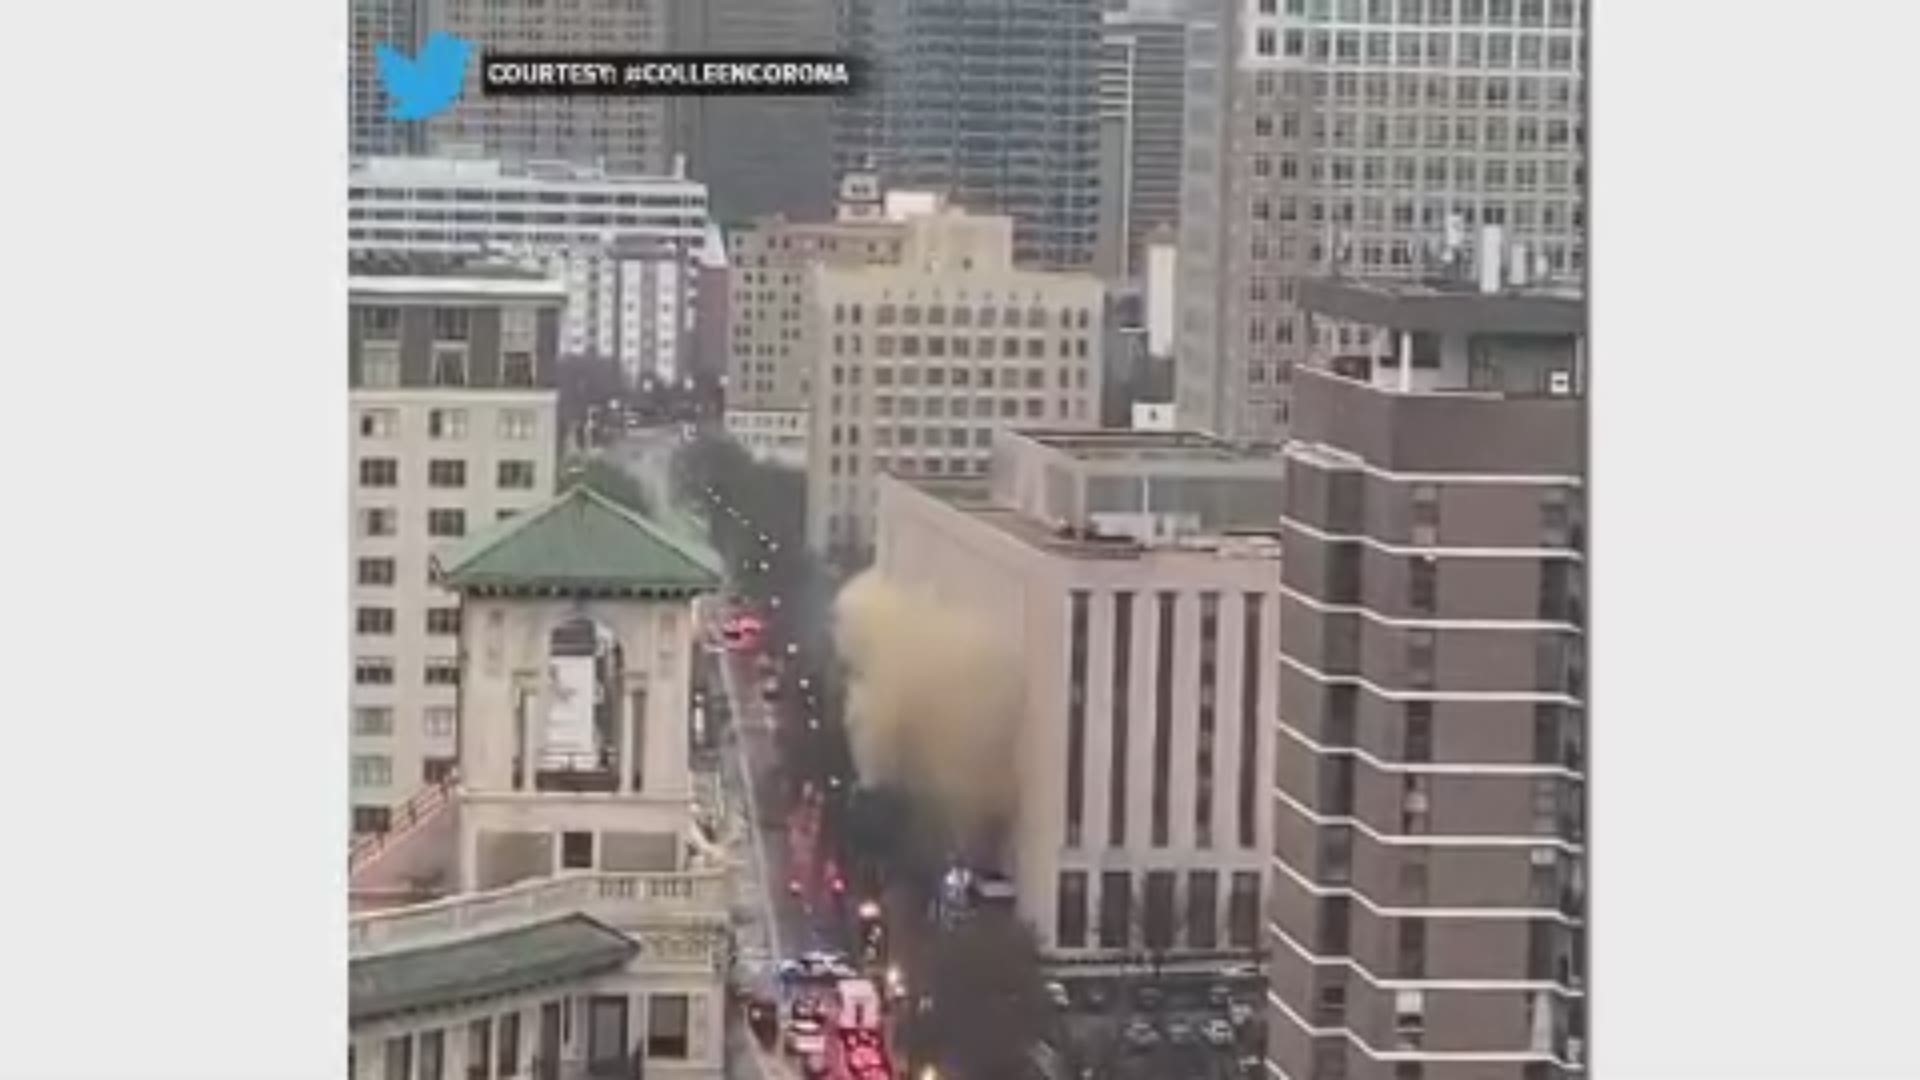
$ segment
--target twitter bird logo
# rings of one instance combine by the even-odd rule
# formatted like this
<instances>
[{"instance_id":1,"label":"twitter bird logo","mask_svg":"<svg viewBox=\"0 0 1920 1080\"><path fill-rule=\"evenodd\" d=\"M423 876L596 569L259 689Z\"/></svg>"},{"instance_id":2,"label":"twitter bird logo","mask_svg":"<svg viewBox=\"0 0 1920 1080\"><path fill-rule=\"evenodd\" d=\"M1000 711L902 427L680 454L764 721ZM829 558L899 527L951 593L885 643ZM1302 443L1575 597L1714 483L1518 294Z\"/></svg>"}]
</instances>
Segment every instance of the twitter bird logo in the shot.
<instances>
[{"instance_id":1,"label":"twitter bird logo","mask_svg":"<svg viewBox=\"0 0 1920 1080\"><path fill-rule=\"evenodd\" d=\"M455 103L463 89L466 69L473 50L472 43L446 33L437 32L431 35L417 56L411 59L388 45L380 45L376 51L381 80L391 101L388 118L405 121L424 120L445 111Z\"/></svg>"}]
</instances>

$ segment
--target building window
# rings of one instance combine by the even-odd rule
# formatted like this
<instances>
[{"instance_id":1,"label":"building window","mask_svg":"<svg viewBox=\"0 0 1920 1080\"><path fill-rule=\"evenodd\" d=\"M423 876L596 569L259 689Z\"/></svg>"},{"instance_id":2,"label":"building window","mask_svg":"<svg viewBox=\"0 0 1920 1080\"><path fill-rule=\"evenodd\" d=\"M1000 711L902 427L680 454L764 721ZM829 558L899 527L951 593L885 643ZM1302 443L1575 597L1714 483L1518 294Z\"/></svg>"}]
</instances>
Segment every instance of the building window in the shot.
<instances>
[{"instance_id":1,"label":"building window","mask_svg":"<svg viewBox=\"0 0 1920 1080\"><path fill-rule=\"evenodd\" d=\"M357 805L352 807L351 830L354 835L360 835L384 833L390 828L391 816L389 807L378 805Z\"/></svg>"},{"instance_id":2,"label":"building window","mask_svg":"<svg viewBox=\"0 0 1920 1080\"><path fill-rule=\"evenodd\" d=\"M1406 663L1408 683L1414 687L1430 688L1434 685L1436 640L1433 631L1417 630L1406 633Z\"/></svg>"},{"instance_id":3,"label":"building window","mask_svg":"<svg viewBox=\"0 0 1920 1080\"><path fill-rule=\"evenodd\" d=\"M381 306L362 308L362 321L365 338L372 340L393 341L398 339L400 328L400 310L396 307Z\"/></svg>"},{"instance_id":4,"label":"building window","mask_svg":"<svg viewBox=\"0 0 1920 1080\"><path fill-rule=\"evenodd\" d=\"M1074 590L1070 598L1070 624L1067 735L1067 761L1065 823L1066 847L1079 847L1082 841L1084 786L1084 769L1088 659L1089 593L1083 590Z\"/></svg>"},{"instance_id":5,"label":"building window","mask_svg":"<svg viewBox=\"0 0 1920 1080\"><path fill-rule=\"evenodd\" d=\"M457 635L460 631L460 609L456 607L430 608L426 613L426 632L431 635Z\"/></svg>"},{"instance_id":6,"label":"building window","mask_svg":"<svg viewBox=\"0 0 1920 1080\"><path fill-rule=\"evenodd\" d=\"M430 486L436 488L463 488L466 483L466 461L457 459L436 459L429 462L428 478Z\"/></svg>"},{"instance_id":7,"label":"building window","mask_svg":"<svg viewBox=\"0 0 1920 1080\"><path fill-rule=\"evenodd\" d=\"M594 864L594 833L587 831L570 831L562 833L561 841L561 869L592 869Z\"/></svg>"},{"instance_id":8,"label":"building window","mask_svg":"<svg viewBox=\"0 0 1920 1080\"><path fill-rule=\"evenodd\" d=\"M398 464L395 458L364 458L359 463L359 479L361 487L376 488L389 488L397 485L398 473Z\"/></svg>"},{"instance_id":9,"label":"building window","mask_svg":"<svg viewBox=\"0 0 1920 1080\"><path fill-rule=\"evenodd\" d=\"M400 380L400 363L398 354L391 347L377 348L369 347L362 352L360 368L360 385L367 388L377 389L398 387Z\"/></svg>"},{"instance_id":10,"label":"building window","mask_svg":"<svg viewBox=\"0 0 1920 1080\"><path fill-rule=\"evenodd\" d=\"M354 734L358 736L385 736L392 734L393 718L393 709L388 706L363 706L354 708Z\"/></svg>"},{"instance_id":11,"label":"building window","mask_svg":"<svg viewBox=\"0 0 1920 1080\"><path fill-rule=\"evenodd\" d=\"M1248 592L1244 597L1241 678L1241 732L1239 749L1236 808L1238 841L1243 850L1256 848L1258 763L1260 722L1260 673L1262 669L1262 595Z\"/></svg>"},{"instance_id":12,"label":"building window","mask_svg":"<svg viewBox=\"0 0 1920 1080\"><path fill-rule=\"evenodd\" d=\"M1200 630L1198 651L1198 674L1199 694L1194 766L1194 821L1196 846L1204 850L1212 847L1214 752L1217 729L1217 688L1219 625L1219 594L1208 591L1200 596Z\"/></svg>"},{"instance_id":13,"label":"building window","mask_svg":"<svg viewBox=\"0 0 1920 1080\"><path fill-rule=\"evenodd\" d=\"M1070 870L1059 872L1056 920L1056 943L1059 948L1084 948L1086 943L1087 923L1087 875L1085 871Z\"/></svg>"},{"instance_id":14,"label":"building window","mask_svg":"<svg viewBox=\"0 0 1920 1080\"><path fill-rule=\"evenodd\" d=\"M357 584L364 586L389 586L394 583L396 575L395 559L388 557L379 558L362 558L357 561Z\"/></svg>"},{"instance_id":15,"label":"building window","mask_svg":"<svg viewBox=\"0 0 1920 1080\"><path fill-rule=\"evenodd\" d=\"M461 440L465 438L467 433L467 412L463 409L431 409L428 415L428 434L431 439Z\"/></svg>"},{"instance_id":16,"label":"building window","mask_svg":"<svg viewBox=\"0 0 1920 1080\"><path fill-rule=\"evenodd\" d=\"M351 783L354 788L382 788L389 787L392 781L391 758L385 755L368 755L354 755L351 762Z\"/></svg>"},{"instance_id":17,"label":"building window","mask_svg":"<svg viewBox=\"0 0 1920 1080\"><path fill-rule=\"evenodd\" d=\"M1256 947L1258 938L1260 876L1258 872L1236 871L1232 876L1229 898L1228 925L1228 939L1230 947L1245 949Z\"/></svg>"},{"instance_id":18,"label":"building window","mask_svg":"<svg viewBox=\"0 0 1920 1080\"><path fill-rule=\"evenodd\" d=\"M1144 889L1143 944L1149 951L1164 952L1172 948L1174 937L1174 895L1176 879L1173 870L1156 870L1147 872Z\"/></svg>"},{"instance_id":19,"label":"building window","mask_svg":"<svg viewBox=\"0 0 1920 1080\"><path fill-rule=\"evenodd\" d=\"M443 387L465 387L468 383L467 364L468 356L463 347L435 347L432 354L431 381L433 385Z\"/></svg>"},{"instance_id":20,"label":"building window","mask_svg":"<svg viewBox=\"0 0 1920 1080\"><path fill-rule=\"evenodd\" d=\"M497 465L497 486L502 489L524 490L533 488L535 484L535 464L532 460L511 459L499 461Z\"/></svg>"},{"instance_id":21,"label":"building window","mask_svg":"<svg viewBox=\"0 0 1920 1080\"><path fill-rule=\"evenodd\" d=\"M452 776L456 766L456 759L451 757L431 757L423 760L422 777L423 784L436 785L444 783Z\"/></svg>"},{"instance_id":22,"label":"building window","mask_svg":"<svg viewBox=\"0 0 1920 1080\"><path fill-rule=\"evenodd\" d=\"M1152 766L1152 789L1150 794L1151 842L1155 847L1166 847L1170 841L1170 767L1173 714L1173 652L1177 594L1163 590L1157 597L1157 637L1154 699L1155 719Z\"/></svg>"},{"instance_id":23,"label":"building window","mask_svg":"<svg viewBox=\"0 0 1920 1080\"><path fill-rule=\"evenodd\" d=\"M1415 556L1409 561L1408 602L1412 611L1418 614L1433 615L1437 609L1437 560L1431 556Z\"/></svg>"},{"instance_id":24,"label":"building window","mask_svg":"<svg viewBox=\"0 0 1920 1080\"><path fill-rule=\"evenodd\" d=\"M1128 801L1128 742L1132 685L1131 672L1133 593L1119 592L1114 595L1112 658L1110 761L1109 774L1108 845L1121 848L1126 842Z\"/></svg>"},{"instance_id":25,"label":"building window","mask_svg":"<svg viewBox=\"0 0 1920 1080\"><path fill-rule=\"evenodd\" d=\"M1186 938L1189 947L1204 950L1217 948L1218 926L1218 874L1211 870L1199 870L1188 873L1188 896L1186 910Z\"/></svg>"},{"instance_id":26,"label":"building window","mask_svg":"<svg viewBox=\"0 0 1920 1080\"><path fill-rule=\"evenodd\" d=\"M356 610L355 628L358 635L392 635L394 626L394 610L390 607L361 607Z\"/></svg>"},{"instance_id":27,"label":"building window","mask_svg":"<svg viewBox=\"0 0 1920 1080\"><path fill-rule=\"evenodd\" d=\"M648 999L648 1027L646 1054L649 1059L685 1059L690 1053L690 1000L687 994L651 994Z\"/></svg>"},{"instance_id":28,"label":"building window","mask_svg":"<svg viewBox=\"0 0 1920 1080\"><path fill-rule=\"evenodd\" d=\"M428 511L428 531L430 536L438 538L464 537L466 530L464 509L436 508Z\"/></svg>"},{"instance_id":29,"label":"building window","mask_svg":"<svg viewBox=\"0 0 1920 1080\"><path fill-rule=\"evenodd\" d=\"M425 662L424 673L424 681L428 686L457 686L460 681L460 668L457 658L430 658Z\"/></svg>"},{"instance_id":30,"label":"building window","mask_svg":"<svg viewBox=\"0 0 1920 1080\"><path fill-rule=\"evenodd\" d=\"M470 323L470 313L467 309L453 308L437 308L434 312L434 340L439 341L451 341L464 342L469 339Z\"/></svg>"},{"instance_id":31,"label":"building window","mask_svg":"<svg viewBox=\"0 0 1920 1080\"><path fill-rule=\"evenodd\" d=\"M502 382L506 387L531 387L535 384L533 355L528 352L507 352L503 357Z\"/></svg>"},{"instance_id":32,"label":"building window","mask_svg":"<svg viewBox=\"0 0 1920 1080\"><path fill-rule=\"evenodd\" d=\"M451 737L455 731L457 715L457 710L450 706L429 706L422 714L424 734L428 737L437 739Z\"/></svg>"},{"instance_id":33,"label":"building window","mask_svg":"<svg viewBox=\"0 0 1920 1080\"><path fill-rule=\"evenodd\" d=\"M533 409L503 409L499 414L499 438L509 441L531 441L535 436L537 425L537 415Z\"/></svg>"},{"instance_id":34,"label":"building window","mask_svg":"<svg viewBox=\"0 0 1920 1080\"><path fill-rule=\"evenodd\" d=\"M360 415L360 433L362 437L374 439L386 439L394 437L398 428L398 415L395 409L382 408L363 410Z\"/></svg>"},{"instance_id":35,"label":"building window","mask_svg":"<svg viewBox=\"0 0 1920 1080\"><path fill-rule=\"evenodd\" d=\"M387 1039L384 1048L384 1080L413 1080L413 1036L409 1034Z\"/></svg>"},{"instance_id":36,"label":"building window","mask_svg":"<svg viewBox=\"0 0 1920 1080\"><path fill-rule=\"evenodd\" d=\"M394 507L377 506L361 510L361 536L394 536L399 528L399 518L394 511Z\"/></svg>"},{"instance_id":37,"label":"building window","mask_svg":"<svg viewBox=\"0 0 1920 1080\"><path fill-rule=\"evenodd\" d=\"M629 1000L625 995L595 995L587 1000L587 1030L586 1037L589 1074L596 1076L626 1076L629 1066L629 1033L628 1022Z\"/></svg>"},{"instance_id":38,"label":"building window","mask_svg":"<svg viewBox=\"0 0 1920 1080\"><path fill-rule=\"evenodd\" d=\"M392 658L382 657L364 657L356 660L355 667L355 681L357 685L391 685L395 679Z\"/></svg>"},{"instance_id":39,"label":"building window","mask_svg":"<svg viewBox=\"0 0 1920 1080\"><path fill-rule=\"evenodd\" d=\"M1101 874L1101 893L1099 901L1098 945L1104 949L1121 949L1129 946L1132 915L1132 898L1130 874L1126 871L1108 871Z\"/></svg>"},{"instance_id":40,"label":"building window","mask_svg":"<svg viewBox=\"0 0 1920 1080\"><path fill-rule=\"evenodd\" d=\"M1433 704L1429 701L1412 701L1405 704L1404 757L1406 762L1430 762L1433 758Z\"/></svg>"}]
</instances>

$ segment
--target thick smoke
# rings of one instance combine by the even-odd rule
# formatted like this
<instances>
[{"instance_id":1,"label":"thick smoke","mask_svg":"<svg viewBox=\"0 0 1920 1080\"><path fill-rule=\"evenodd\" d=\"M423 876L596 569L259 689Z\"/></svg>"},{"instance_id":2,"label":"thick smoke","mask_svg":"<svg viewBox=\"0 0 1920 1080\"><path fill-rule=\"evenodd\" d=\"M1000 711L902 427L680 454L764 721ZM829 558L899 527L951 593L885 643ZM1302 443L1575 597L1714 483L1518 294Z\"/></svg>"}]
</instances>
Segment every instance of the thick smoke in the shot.
<instances>
[{"instance_id":1,"label":"thick smoke","mask_svg":"<svg viewBox=\"0 0 1920 1080\"><path fill-rule=\"evenodd\" d=\"M1015 738L1023 700L1023 670L1016 655L976 619L869 571L849 582L836 600L836 640L848 672L848 719L855 762L865 783L895 785L932 804L958 840L969 847L987 843L1009 823L1017 793Z\"/></svg>"}]
</instances>

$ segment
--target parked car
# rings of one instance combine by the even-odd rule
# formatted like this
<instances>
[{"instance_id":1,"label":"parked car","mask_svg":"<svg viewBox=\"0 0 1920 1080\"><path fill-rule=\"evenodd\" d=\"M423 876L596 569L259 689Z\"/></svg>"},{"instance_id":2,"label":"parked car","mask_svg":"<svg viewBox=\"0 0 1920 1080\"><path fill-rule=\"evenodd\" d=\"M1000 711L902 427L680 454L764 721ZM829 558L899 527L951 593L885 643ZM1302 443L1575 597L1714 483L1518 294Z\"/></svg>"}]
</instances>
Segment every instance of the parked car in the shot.
<instances>
[{"instance_id":1,"label":"parked car","mask_svg":"<svg viewBox=\"0 0 1920 1080\"><path fill-rule=\"evenodd\" d=\"M1232 1044L1234 1040L1234 1033L1233 1026L1225 1020L1217 1017L1207 1020L1203 1028L1203 1034L1206 1041L1214 1047L1224 1047Z\"/></svg>"},{"instance_id":2,"label":"parked car","mask_svg":"<svg viewBox=\"0 0 1920 1080\"><path fill-rule=\"evenodd\" d=\"M1166 1038L1172 1044L1178 1046L1190 1045L1195 1042L1198 1034L1192 1022L1186 1019L1177 1017L1168 1021L1166 1025Z\"/></svg>"},{"instance_id":3,"label":"parked car","mask_svg":"<svg viewBox=\"0 0 1920 1080\"><path fill-rule=\"evenodd\" d=\"M1146 985L1135 988L1134 995L1135 1005L1140 1009L1151 1011L1159 1008L1165 1000L1164 992L1158 986Z\"/></svg>"},{"instance_id":4,"label":"parked car","mask_svg":"<svg viewBox=\"0 0 1920 1080\"><path fill-rule=\"evenodd\" d=\"M1057 981L1049 981L1045 987L1046 993L1055 1007L1062 1010L1070 1008L1072 1003L1072 999L1065 985Z\"/></svg>"},{"instance_id":5,"label":"parked car","mask_svg":"<svg viewBox=\"0 0 1920 1080\"><path fill-rule=\"evenodd\" d=\"M1208 1000L1211 1005L1221 1008L1226 1007L1232 1000L1232 988L1223 983L1216 983L1208 989Z\"/></svg>"},{"instance_id":6,"label":"parked car","mask_svg":"<svg viewBox=\"0 0 1920 1080\"><path fill-rule=\"evenodd\" d=\"M1123 1036L1128 1045L1137 1050L1143 1050L1157 1045L1160 1041L1160 1033L1149 1021L1136 1018L1128 1023L1124 1029Z\"/></svg>"},{"instance_id":7,"label":"parked car","mask_svg":"<svg viewBox=\"0 0 1920 1080\"><path fill-rule=\"evenodd\" d=\"M1243 1026L1251 1022L1255 1014L1254 1007L1246 1002L1234 1001L1228 1008L1228 1017L1232 1025L1236 1027Z\"/></svg>"}]
</instances>

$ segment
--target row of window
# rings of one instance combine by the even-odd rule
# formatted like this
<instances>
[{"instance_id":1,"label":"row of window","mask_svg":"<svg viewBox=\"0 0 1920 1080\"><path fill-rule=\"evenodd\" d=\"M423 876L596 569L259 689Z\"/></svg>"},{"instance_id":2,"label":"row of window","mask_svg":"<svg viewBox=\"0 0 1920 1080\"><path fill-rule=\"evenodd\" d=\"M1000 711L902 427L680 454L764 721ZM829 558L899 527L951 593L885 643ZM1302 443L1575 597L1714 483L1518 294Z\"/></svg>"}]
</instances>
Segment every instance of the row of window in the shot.
<instances>
[{"instance_id":1,"label":"row of window","mask_svg":"<svg viewBox=\"0 0 1920 1080\"><path fill-rule=\"evenodd\" d=\"M399 511L392 507L364 507L358 513L358 535L363 538L392 538L398 535ZM451 508L434 508L427 511L428 535L437 538L456 538L466 536L468 528L466 510ZM504 521L518 513L518 509L504 508L495 511L495 521Z\"/></svg>"},{"instance_id":2,"label":"row of window","mask_svg":"<svg viewBox=\"0 0 1920 1080\"><path fill-rule=\"evenodd\" d=\"M1220 948L1219 871L1188 870L1183 897L1177 897L1179 874L1169 869L1143 873L1137 891L1130 871L1104 871L1098 875L1100 890L1090 915L1089 871L1067 870L1059 873L1055 926L1056 945L1063 949L1096 948L1109 950L1132 949L1163 951L1179 948L1210 949ZM1225 926L1225 946L1248 950L1259 945L1261 875L1253 871L1233 871L1229 879Z\"/></svg>"},{"instance_id":3,"label":"row of window","mask_svg":"<svg viewBox=\"0 0 1920 1080\"><path fill-rule=\"evenodd\" d=\"M1369 23L1411 25L1448 25L1456 20L1467 25L1485 24L1536 27L1575 28L1579 23L1578 0L1284 0L1285 15L1317 22ZM1280 14L1281 0L1258 0L1257 12L1263 17Z\"/></svg>"},{"instance_id":4,"label":"row of window","mask_svg":"<svg viewBox=\"0 0 1920 1080\"><path fill-rule=\"evenodd\" d=\"M1576 121L1522 117L1431 116L1340 114L1329 124L1316 120L1310 138L1303 140L1317 146L1342 149L1445 148L1483 149L1494 152L1543 153L1542 165L1556 160L1552 155L1576 153L1584 147L1585 127ZM1323 168L1320 157L1306 155L1305 176L1316 182L1367 175L1368 165L1337 157ZM1263 153L1255 153L1251 174L1258 179L1277 175L1282 179L1297 179L1304 173L1300 164L1285 155L1278 156L1279 166L1275 169L1275 158ZM1395 164L1392 176L1405 180L1412 176L1405 165ZM1388 176L1385 159L1377 159L1379 176ZM1405 156L1403 162L1416 160Z\"/></svg>"},{"instance_id":5,"label":"row of window","mask_svg":"<svg viewBox=\"0 0 1920 1080\"><path fill-rule=\"evenodd\" d=\"M392 657L378 656L364 656L356 659L354 677L356 686L390 686L395 684L395 663ZM429 658L424 664L422 682L430 686L458 686L460 681L460 663L456 657Z\"/></svg>"},{"instance_id":6,"label":"row of window","mask_svg":"<svg viewBox=\"0 0 1920 1080\"><path fill-rule=\"evenodd\" d=\"M471 385L471 359L466 345L436 345L432 349L429 376L430 386L457 388ZM393 388L400 385L401 365L398 349L394 346L376 347L369 345L362 350L360 378L364 388ZM536 385L533 353L527 350L502 352L499 386L530 389Z\"/></svg>"},{"instance_id":7,"label":"row of window","mask_svg":"<svg viewBox=\"0 0 1920 1080\"><path fill-rule=\"evenodd\" d=\"M1375 108L1411 109L1441 107L1469 110L1482 107L1524 111L1540 108L1577 117L1584 111L1585 91L1577 77L1560 76L1457 75L1402 73L1313 72L1309 74L1288 72L1281 82L1285 97L1278 112L1270 106L1257 109L1253 115L1253 133L1262 137L1297 138L1314 117L1325 115L1326 107L1353 109L1363 104Z\"/></svg>"},{"instance_id":8,"label":"row of window","mask_svg":"<svg viewBox=\"0 0 1920 1080\"><path fill-rule=\"evenodd\" d=\"M355 789L385 789L393 786L393 758L384 754L356 754L350 760L350 786ZM456 758L448 756L435 756L422 759L420 783L428 785L440 783L452 774L457 762ZM355 807L354 828L357 833L386 831L389 818L384 807L362 807Z\"/></svg>"},{"instance_id":9,"label":"row of window","mask_svg":"<svg viewBox=\"0 0 1920 1080\"><path fill-rule=\"evenodd\" d=\"M904 365L896 369L893 365L877 365L872 368L874 386L891 387L897 383L908 388L923 385L933 388L951 386L955 388L974 386L983 391L996 388L996 369L991 367L952 367ZM1009 366L998 368L1000 390L1004 391L1045 389L1045 366ZM1072 385L1083 390L1088 384L1087 367L1079 365L1059 365L1054 368L1058 385L1062 390ZM831 370L832 386L860 387L865 368L858 366L843 368L836 364Z\"/></svg>"},{"instance_id":10,"label":"row of window","mask_svg":"<svg viewBox=\"0 0 1920 1080\"><path fill-rule=\"evenodd\" d=\"M398 459L387 457L367 457L359 460L358 475L360 486L368 488L391 488L398 485L400 470ZM496 487L508 490L530 490L535 486L536 468L534 461L522 459L507 459L496 462ZM467 461L458 459L433 459L428 462L428 483L431 488L456 489L467 487Z\"/></svg>"},{"instance_id":11,"label":"row of window","mask_svg":"<svg viewBox=\"0 0 1920 1080\"><path fill-rule=\"evenodd\" d=\"M1573 70L1579 49L1575 36L1563 34L1522 34L1464 32L1400 33L1345 31L1335 32L1263 27L1255 31L1254 52L1259 57L1305 58L1317 62L1381 65L1546 70L1563 71Z\"/></svg>"},{"instance_id":12,"label":"row of window","mask_svg":"<svg viewBox=\"0 0 1920 1080\"><path fill-rule=\"evenodd\" d=\"M1092 324L1092 311L1087 308L1062 308L1052 317L1047 309L1036 306L1023 309L1018 307L960 306L878 303L874 310L874 325L943 326L992 328L997 325L1013 328L1044 329L1052 326L1062 329L1086 329ZM863 321L863 305L859 303L835 303L831 317L834 323L860 325Z\"/></svg>"},{"instance_id":13,"label":"row of window","mask_svg":"<svg viewBox=\"0 0 1920 1080\"><path fill-rule=\"evenodd\" d=\"M539 429L539 415L536 410L520 408L499 409L496 415L496 432L499 439L506 441L531 441L537 437ZM427 428L430 439L461 440L468 437L470 422L469 410L462 408L434 408L427 412ZM359 430L362 438L387 439L399 437L402 427L400 410L386 407L362 409L359 416Z\"/></svg>"},{"instance_id":14,"label":"row of window","mask_svg":"<svg viewBox=\"0 0 1920 1080\"><path fill-rule=\"evenodd\" d=\"M359 606L355 613L355 633L364 636L392 636L396 620L394 608L382 606ZM425 630L430 635L458 635L460 628L460 612L458 608L430 608L425 613Z\"/></svg>"},{"instance_id":15,"label":"row of window","mask_svg":"<svg viewBox=\"0 0 1920 1080\"><path fill-rule=\"evenodd\" d=\"M524 1023L533 1013L509 1012L466 1023L464 1044L459 1043L461 1028L436 1028L390 1037L382 1042L381 1075L389 1080L499 1080L525 1076L560 1076L563 1046L576 1038L575 1026L585 1027L585 1075L597 1077L639 1075L639 1062L647 1060L685 1060L691 1055L691 997L683 993L652 993L645 996L645 1038L629 1046L632 1001L627 995L598 995L547 1002L540 1005L537 1026ZM456 1072L450 1065L450 1050L464 1045L464 1071ZM576 999L583 1018L578 1025L572 1020ZM356 1066L349 1048L349 1076L357 1076Z\"/></svg>"},{"instance_id":16,"label":"row of window","mask_svg":"<svg viewBox=\"0 0 1920 1080\"><path fill-rule=\"evenodd\" d=\"M1334 253L1321 239L1309 239L1302 252L1298 236L1282 234L1275 242L1264 236L1256 236L1249 242L1248 255L1253 262L1262 263L1271 261L1290 262L1304 254L1307 262L1318 265ZM1415 246L1410 242L1369 243L1339 247L1342 262L1368 267L1415 265ZM1553 273L1582 271L1584 265L1584 249L1578 244L1549 239L1530 248ZM1505 214L1491 212L1499 208L1488 207L1479 216L1461 212L1465 224L1500 225L1506 222Z\"/></svg>"},{"instance_id":17,"label":"row of window","mask_svg":"<svg viewBox=\"0 0 1920 1080\"><path fill-rule=\"evenodd\" d=\"M389 705L361 705L353 708L353 734L358 737L383 737L392 735L395 727L395 709ZM458 710L450 705L427 706L421 713L422 734L430 740L444 740L454 736Z\"/></svg>"},{"instance_id":18,"label":"row of window","mask_svg":"<svg viewBox=\"0 0 1920 1080\"><path fill-rule=\"evenodd\" d=\"M1019 359L1022 355L1029 360L1045 359L1048 352L1046 339L1037 337L1023 339L1012 337L1000 339L996 354L996 338L930 337L902 336L897 339L890 335L881 334L874 337L872 354L877 358L960 357ZM1056 354L1061 359L1077 358L1084 359L1089 356L1088 338L1083 337L1058 339ZM844 356L862 356L864 338L858 335L844 336L836 334L832 340L832 353Z\"/></svg>"}]
</instances>

